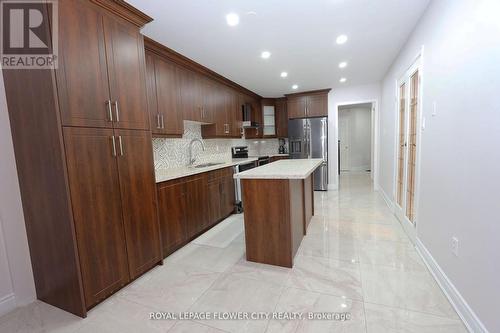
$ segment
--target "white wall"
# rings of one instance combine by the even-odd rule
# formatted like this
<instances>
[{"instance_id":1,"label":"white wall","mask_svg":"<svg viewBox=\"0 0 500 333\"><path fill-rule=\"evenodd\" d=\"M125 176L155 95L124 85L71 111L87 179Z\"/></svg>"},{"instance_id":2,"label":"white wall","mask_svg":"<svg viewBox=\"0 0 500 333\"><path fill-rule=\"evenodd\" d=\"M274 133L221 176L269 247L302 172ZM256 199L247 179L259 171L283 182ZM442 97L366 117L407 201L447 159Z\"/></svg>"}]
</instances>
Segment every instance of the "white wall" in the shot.
<instances>
[{"instance_id":1,"label":"white wall","mask_svg":"<svg viewBox=\"0 0 500 333\"><path fill-rule=\"evenodd\" d=\"M371 105L368 107L361 107L354 105L352 106L339 109L339 124L342 124L341 119L347 119L348 128L347 131L349 147L349 171L363 171L371 168L371 139L372 135L371 120L372 110Z\"/></svg>"},{"instance_id":2,"label":"white wall","mask_svg":"<svg viewBox=\"0 0 500 333\"><path fill-rule=\"evenodd\" d=\"M10 310L17 305L20 306L32 302L35 298L35 291L23 214L16 168L6 101L3 76L0 76L0 201L0 315Z\"/></svg>"},{"instance_id":3,"label":"white wall","mask_svg":"<svg viewBox=\"0 0 500 333\"><path fill-rule=\"evenodd\" d=\"M375 109L378 109L378 104L380 100L380 83L368 84L370 85L355 86L331 90L328 96L328 113L329 131L328 135L329 177L329 186L332 190L338 188L338 180L337 176L338 170L338 148L337 144L338 130L338 107L342 105L346 105L369 102L374 102ZM376 166L377 164L377 157L375 153L373 160ZM376 142L378 134L374 133ZM376 118L373 124L377 124ZM374 174L375 178L377 178L377 174ZM375 168L375 173L377 172L377 168ZM378 129L376 125L377 131L378 133Z\"/></svg>"},{"instance_id":4,"label":"white wall","mask_svg":"<svg viewBox=\"0 0 500 333\"><path fill-rule=\"evenodd\" d=\"M422 108L425 129L421 134L421 161L419 185L419 199L417 211L417 237L429 252L461 296L490 332L500 332L500 291L498 274L500 265L500 221L498 210L500 199L500 21L500 0L434 0L429 7L383 81L380 121L381 132L380 145L380 185L390 198L394 199L394 167L396 128L396 82L424 45L422 80L423 85ZM451 236L459 238L459 256L455 257L451 252ZM436 115L432 116L435 104Z\"/></svg>"}]
</instances>

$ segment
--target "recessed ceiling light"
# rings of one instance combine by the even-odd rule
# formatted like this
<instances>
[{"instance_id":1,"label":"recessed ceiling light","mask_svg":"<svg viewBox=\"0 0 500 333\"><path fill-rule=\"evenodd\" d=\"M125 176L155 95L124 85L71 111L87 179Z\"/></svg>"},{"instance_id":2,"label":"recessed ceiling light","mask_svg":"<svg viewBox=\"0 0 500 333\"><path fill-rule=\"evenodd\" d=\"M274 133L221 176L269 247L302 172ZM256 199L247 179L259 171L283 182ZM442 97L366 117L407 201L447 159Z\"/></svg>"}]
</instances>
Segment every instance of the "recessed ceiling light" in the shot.
<instances>
[{"instance_id":1,"label":"recessed ceiling light","mask_svg":"<svg viewBox=\"0 0 500 333\"><path fill-rule=\"evenodd\" d=\"M292 87L292 89L296 90L297 88L298 90L298 85L296 84L295 83Z\"/></svg>"},{"instance_id":2,"label":"recessed ceiling light","mask_svg":"<svg viewBox=\"0 0 500 333\"><path fill-rule=\"evenodd\" d=\"M339 82L344 83L348 80L347 79L343 77L343 78L340 79Z\"/></svg>"},{"instance_id":3,"label":"recessed ceiling light","mask_svg":"<svg viewBox=\"0 0 500 333\"><path fill-rule=\"evenodd\" d=\"M347 36L342 34L343 35L339 35L336 40L336 43L340 45L346 43L348 39L348 37Z\"/></svg>"},{"instance_id":4,"label":"recessed ceiling light","mask_svg":"<svg viewBox=\"0 0 500 333\"><path fill-rule=\"evenodd\" d=\"M345 68L347 66L347 62L343 61L345 62L340 62L338 66L340 67L338 68Z\"/></svg>"},{"instance_id":5,"label":"recessed ceiling light","mask_svg":"<svg viewBox=\"0 0 500 333\"><path fill-rule=\"evenodd\" d=\"M226 15L226 21L229 26L235 26L239 24L239 18L238 14L234 13L230 13Z\"/></svg>"},{"instance_id":6,"label":"recessed ceiling light","mask_svg":"<svg viewBox=\"0 0 500 333\"><path fill-rule=\"evenodd\" d=\"M281 72L280 76L283 78L286 78L288 75L288 73L286 72Z\"/></svg>"},{"instance_id":7,"label":"recessed ceiling light","mask_svg":"<svg viewBox=\"0 0 500 333\"><path fill-rule=\"evenodd\" d=\"M264 59L268 59L271 55L272 54L268 51L264 51L261 53L261 57Z\"/></svg>"}]
</instances>

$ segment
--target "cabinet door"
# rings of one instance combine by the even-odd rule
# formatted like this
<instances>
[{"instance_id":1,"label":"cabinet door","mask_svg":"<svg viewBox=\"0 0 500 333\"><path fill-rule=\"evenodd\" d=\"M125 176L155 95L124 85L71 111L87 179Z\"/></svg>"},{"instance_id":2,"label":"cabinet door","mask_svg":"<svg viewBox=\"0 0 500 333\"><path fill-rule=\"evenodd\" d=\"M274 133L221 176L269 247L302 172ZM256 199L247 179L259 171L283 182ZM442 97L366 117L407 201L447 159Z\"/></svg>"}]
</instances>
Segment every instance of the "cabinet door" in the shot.
<instances>
[{"instance_id":1,"label":"cabinet door","mask_svg":"<svg viewBox=\"0 0 500 333\"><path fill-rule=\"evenodd\" d=\"M287 105L288 117L289 119L298 118L302 118L306 117L306 102L307 98L305 96L302 96L298 97L289 97L287 100Z\"/></svg>"},{"instance_id":2,"label":"cabinet door","mask_svg":"<svg viewBox=\"0 0 500 333\"><path fill-rule=\"evenodd\" d=\"M161 127L160 134L173 135L183 135L183 130L182 113L179 106L180 104L180 92L178 82L178 74L176 66L172 63L158 57L155 61L158 108L161 118Z\"/></svg>"},{"instance_id":3,"label":"cabinet door","mask_svg":"<svg viewBox=\"0 0 500 333\"><path fill-rule=\"evenodd\" d=\"M219 221L222 215L221 208L221 200L220 183L217 178L216 180L208 184L208 210L209 220L208 225L212 225Z\"/></svg>"},{"instance_id":4,"label":"cabinet door","mask_svg":"<svg viewBox=\"0 0 500 333\"><path fill-rule=\"evenodd\" d=\"M180 93L180 106L182 115L185 120L197 121L201 121L201 113L200 111L201 107L197 105L199 102L199 98L197 95L199 92L197 85L196 79L194 73L186 69L178 68L179 81Z\"/></svg>"},{"instance_id":5,"label":"cabinet door","mask_svg":"<svg viewBox=\"0 0 500 333\"><path fill-rule=\"evenodd\" d=\"M60 59L59 68L56 73L62 124L68 126L113 127L111 120L107 103L110 99L109 92L104 35L101 15L97 8L82 1L67 0L59 2L59 32L60 36L59 41L60 45L59 49Z\"/></svg>"},{"instance_id":6,"label":"cabinet door","mask_svg":"<svg viewBox=\"0 0 500 333\"><path fill-rule=\"evenodd\" d=\"M75 229L76 233L86 305L90 307L114 292L129 281L129 274L124 230L122 220L122 211L119 180L115 153L117 147L112 145L113 130L109 129L75 128L69 127L64 129L64 136L69 184Z\"/></svg>"},{"instance_id":7,"label":"cabinet door","mask_svg":"<svg viewBox=\"0 0 500 333\"><path fill-rule=\"evenodd\" d=\"M307 116L310 117L324 117L328 116L328 103L327 94L323 94L319 95L312 95L308 96L307 101Z\"/></svg>"},{"instance_id":8,"label":"cabinet door","mask_svg":"<svg viewBox=\"0 0 500 333\"><path fill-rule=\"evenodd\" d=\"M207 226L208 222L207 209L207 179L202 175L200 176L194 176L186 179L186 212L187 237L191 238Z\"/></svg>"},{"instance_id":9,"label":"cabinet door","mask_svg":"<svg viewBox=\"0 0 500 333\"><path fill-rule=\"evenodd\" d=\"M200 89L201 111L200 109L201 115L201 121L207 123L213 123L215 116L216 109L217 111L218 97L216 87L214 83L207 79L200 78Z\"/></svg>"},{"instance_id":10,"label":"cabinet door","mask_svg":"<svg viewBox=\"0 0 500 333\"><path fill-rule=\"evenodd\" d=\"M115 130L115 136L117 140L118 169L119 173L124 224L130 273L132 279L136 278L161 260L159 227L157 213L156 187L153 162L151 134L147 131L125 130Z\"/></svg>"},{"instance_id":11,"label":"cabinet door","mask_svg":"<svg viewBox=\"0 0 500 333\"><path fill-rule=\"evenodd\" d=\"M155 56L150 53L146 53L146 80L147 88L148 108L150 116L150 121L151 129L153 134L161 134L161 117L158 111L157 97L156 88L155 60Z\"/></svg>"},{"instance_id":12,"label":"cabinet door","mask_svg":"<svg viewBox=\"0 0 500 333\"><path fill-rule=\"evenodd\" d=\"M135 129L149 129L149 116L147 110L147 99L146 92L144 48L142 35L136 27L121 21L117 18L112 18L104 15L104 28L106 44L106 49L111 97L113 104L113 110L115 114L114 125L115 128Z\"/></svg>"},{"instance_id":13,"label":"cabinet door","mask_svg":"<svg viewBox=\"0 0 500 333\"><path fill-rule=\"evenodd\" d=\"M231 91L232 97L232 101L233 105L231 111L231 122L230 124L231 136L236 137L241 137L242 121L242 115L240 102L240 98L239 94L235 91Z\"/></svg>"},{"instance_id":14,"label":"cabinet door","mask_svg":"<svg viewBox=\"0 0 500 333\"><path fill-rule=\"evenodd\" d=\"M221 179L221 214L222 214L221 218L226 217L233 213L234 209L235 197L235 191L234 184L233 173L232 169L225 170L226 175Z\"/></svg>"},{"instance_id":15,"label":"cabinet door","mask_svg":"<svg viewBox=\"0 0 500 333\"><path fill-rule=\"evenodd\" d=\"M165 257L174 251L185 242L187 238L186 229L186 198L185 185L183 181L174 181L158 185L159 215L161 236L163 249L163 256Z\"/></svg>"},{"instance_id":16,"label":"cabinet door","mask_svg":"<svg viewBox=\"0 0 500 333\"><path fill-rule=\"evenodd\" d=\"M284 99L277 99L276 102L276 124L277 128L276 129L278 138L284 138L288 137L288 115L286 106L286 100Z\"/></svg>"}]
</instances>

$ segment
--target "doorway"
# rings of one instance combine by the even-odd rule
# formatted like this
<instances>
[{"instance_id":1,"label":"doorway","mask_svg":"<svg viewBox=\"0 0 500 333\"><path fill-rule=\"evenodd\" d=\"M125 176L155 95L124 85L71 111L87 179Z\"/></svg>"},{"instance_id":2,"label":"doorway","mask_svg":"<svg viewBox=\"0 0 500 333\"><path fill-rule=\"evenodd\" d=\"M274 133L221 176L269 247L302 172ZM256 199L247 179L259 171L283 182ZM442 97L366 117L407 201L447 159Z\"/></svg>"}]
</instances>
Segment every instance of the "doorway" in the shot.
<instances>
[{"instance_id":1,"label":"doorway","mask_svg":"<svg viewBox=\"0 0 500 333\"><path fill-rule=\"evenodd\" d=\"M418 60L403 76L398 82L398 100L397 123L397 142L395 194L396 202L396 215L400 221L405 221L415 225L416 221L417 191L417 166L419 146L419 134L418 127L420 122L421 72Z\"/></svg>"},{"instance_id":2,"label":"doorway","mask_svg":"<svg viewBox=\"0 0 500 333\"><path fill-rule=\"evenodd\" d=\"M338 107L338 127L339 165L338 169L340 174L350 172L372 172L373 147L372 136L373 116L373 107L372 103L357 104L343 105Z\"/></svg>"}]
</instances>

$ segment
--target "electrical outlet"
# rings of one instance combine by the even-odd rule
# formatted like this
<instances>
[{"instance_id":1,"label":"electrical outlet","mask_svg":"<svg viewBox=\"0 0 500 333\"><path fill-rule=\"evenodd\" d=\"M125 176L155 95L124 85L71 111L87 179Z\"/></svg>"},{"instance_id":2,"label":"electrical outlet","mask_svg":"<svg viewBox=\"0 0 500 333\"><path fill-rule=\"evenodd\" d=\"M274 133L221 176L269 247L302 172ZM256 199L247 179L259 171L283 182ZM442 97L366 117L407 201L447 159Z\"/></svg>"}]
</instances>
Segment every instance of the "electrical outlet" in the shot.
<instances>
[{"instance_id":1,"label":"electrical outlet","mask_svg":"<svg viewBox=\"0 0 500 333\"><path fill-rule=\"evenodd\" d=\"M459 241L457 237L452 237L451 249L453 254L457 257L458 257L459 243Z\"/></svg>"}]
</instances>

